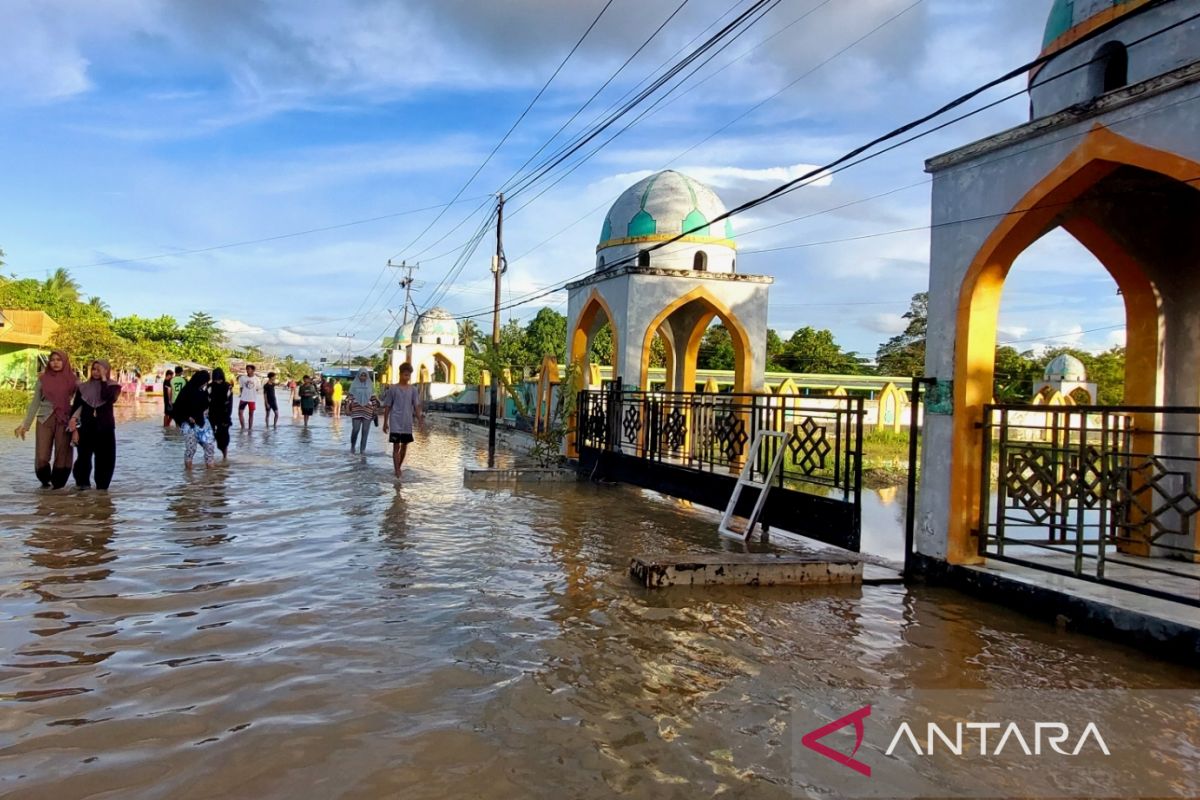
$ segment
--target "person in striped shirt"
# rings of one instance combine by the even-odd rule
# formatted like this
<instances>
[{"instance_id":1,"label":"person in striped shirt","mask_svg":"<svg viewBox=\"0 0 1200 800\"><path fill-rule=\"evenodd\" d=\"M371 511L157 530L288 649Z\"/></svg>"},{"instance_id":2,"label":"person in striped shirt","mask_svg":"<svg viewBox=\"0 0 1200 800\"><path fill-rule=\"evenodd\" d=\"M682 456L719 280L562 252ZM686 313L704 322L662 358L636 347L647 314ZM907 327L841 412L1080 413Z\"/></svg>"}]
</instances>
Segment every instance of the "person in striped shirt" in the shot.
<instances>
[{"instance_id":1,"label":"person in striped shirt","mask_svg":"<svg viewBox=\"0 0 1200 800\"><path fill-rule=\"evenodd\" d=\"M349 410L352 420L351 453L355 453L356 443L360 448L360 452L365 456L368 435L372 426L375 422L380 406L373 381L366 369L360 369L355 380L351 383L349 391Z\"/></svg>"}]
</instances>

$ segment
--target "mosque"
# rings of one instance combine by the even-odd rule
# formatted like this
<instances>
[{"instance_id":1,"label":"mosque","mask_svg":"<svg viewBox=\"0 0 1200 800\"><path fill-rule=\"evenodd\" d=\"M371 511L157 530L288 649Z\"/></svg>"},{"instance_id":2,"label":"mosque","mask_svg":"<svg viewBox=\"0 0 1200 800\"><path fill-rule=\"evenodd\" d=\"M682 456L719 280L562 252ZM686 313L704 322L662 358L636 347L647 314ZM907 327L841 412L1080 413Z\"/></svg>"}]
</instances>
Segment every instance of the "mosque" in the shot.
<instances>
[{"instance_id":1,"label":"mosque","mask_svg":"<svg viewBox=\"0 0 1200 800\"><path fill-rule=\"evenodd\" d=\"M594 337L607 322L613 331L614 353L613 375L628 388L649 390L650 351L656 338L663 340L667 364L666 391L696 392L697 353L704 334L714 319L719 319L731 334L735 355L734 392L745 393L764 389L768 294L773 278L737 272L735 234L730 220L715 221L727 212L722 201L709 187L677 171L665 170L642 179L619 195L606 216L596 251L595 273L568 285L568 360L586 366Z\"/></svg>"},{"instance_id":2,"label":"mosque","mask_svg":"<svg viewBox=\"0 0 1200 800\"><path fill-rule=\"evenodd\" d=\"M408 361L414 368L413 382L431 387L429 397L435 400L461 388L465 367L465 349L460 340L458 326L454 316L443 307L435 307L420 314L416 320L399 326L391 343L389 362L389 382L394 383L398 381L400 365Z\"/></svg>"},{"instance_id":3,"label":"mosque","mask_svg":"<svg viewBox=\"0 0 1200 800\"><path fill-rule=\"evenodd\" d=\"M1065 562L1104 580L1106 543L1116 540L1110 555L1137 556L1200 562L1195 515L1200 509L1196 486L1200 380L1200 183L1200 25L1194 0L1053 0L1043 44L1044 63L1029 74L1030 122L930 159L926 169L933 175L930 284L926 374L931 383L924 435L915 547L924 559L943 564L979 564L1014 557L1003 546L1006 520L1017 513L1051 521L1051 540L1067 534L1064 510L1071 510L1071 529L1099 524L1099 533ZM1127 337L1124 405L1103 413L1054 412L1056 446L1013 448L996 426L1007 412L992 401L998 308L1005 279L1015 259L1042 236L1060 227L1075 238L1115 280L1124 303ZM1096 395L1080 364L1065 358L1048 369L1044 386ZM983 477L1000 447L998 483ZM1180 565L1171 577L1193 575Z\"/></svg>"}]
</instances>

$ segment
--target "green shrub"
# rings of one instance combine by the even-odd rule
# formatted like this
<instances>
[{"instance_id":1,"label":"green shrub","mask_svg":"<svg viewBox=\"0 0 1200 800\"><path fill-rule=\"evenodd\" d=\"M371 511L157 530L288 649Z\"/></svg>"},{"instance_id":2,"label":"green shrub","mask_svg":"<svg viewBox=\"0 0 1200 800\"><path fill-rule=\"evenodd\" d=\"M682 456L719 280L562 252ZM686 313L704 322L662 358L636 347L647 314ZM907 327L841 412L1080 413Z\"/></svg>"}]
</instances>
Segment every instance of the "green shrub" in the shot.
<instances>
[{"instance_id":1,"label":"green shrub","mask_svg":"<svg viewBox=\"0 0 1200 800\"><path fill-rule=\"evenodd\" d=\"M0 414L24 414L27 408L31 398L31 393L23 390L8 388L0 388Z\"/></svg>"}]
</instances>

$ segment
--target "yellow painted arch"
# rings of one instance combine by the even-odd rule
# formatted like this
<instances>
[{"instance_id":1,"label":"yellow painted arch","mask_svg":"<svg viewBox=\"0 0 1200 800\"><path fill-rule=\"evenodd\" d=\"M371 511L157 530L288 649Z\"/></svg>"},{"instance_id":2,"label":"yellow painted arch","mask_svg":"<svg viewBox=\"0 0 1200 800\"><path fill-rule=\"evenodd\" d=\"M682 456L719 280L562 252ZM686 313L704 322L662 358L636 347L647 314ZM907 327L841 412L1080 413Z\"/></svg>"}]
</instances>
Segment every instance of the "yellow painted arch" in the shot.
<instances>
[{"instance_id":1,"label":"yellow painted arch","mask_svg":"<svg viewBox=\"0 0 1200 800\"><path fill-rule=\"evenodd\" d=\"M980 513L979 478L982 446L975 425L982 420L982 406L991 400L998 310L1004 282L1016 257L1051 228L1063 208L1120 166L1134 166L1190 185L1200 173L1200 164L1180 156L1144 146L1096 125L1073 152L1036 184L998 224L973 259L960 288L956 319L953 444L951 456L947 559L958 564L979 559L971 533ZM1126 403L1152 405L1157 400L1159 339L1159 295L1140 264L1103 229L1085 219L1073 219L1063 225L1107 268L1125 299L1127 328Z\"/></svg>"},{"instance_id":2,"label":"yellow painted arch","mask_svg":"<svg viewBox=\"0 0 1200 800\"><path fill-rule=\"evenodd\" d=\"M700 286L680 296L661 311L647 328L642 347L639 386L644 389L649 389L650 351L653 340L659 329L675 311L694 301L701 301L706 307L706 312L699 320L688 336L683 352L683 386L676 387L676 391L694 391L698 350L705 331L714 317L719 317L731 334L735 355L735 369L734 392L739 393L751 393L750 367L752 362L752 354L750 350L750 336L742 324L724 302L706 287Z\"/></svg>"}]
</instances>

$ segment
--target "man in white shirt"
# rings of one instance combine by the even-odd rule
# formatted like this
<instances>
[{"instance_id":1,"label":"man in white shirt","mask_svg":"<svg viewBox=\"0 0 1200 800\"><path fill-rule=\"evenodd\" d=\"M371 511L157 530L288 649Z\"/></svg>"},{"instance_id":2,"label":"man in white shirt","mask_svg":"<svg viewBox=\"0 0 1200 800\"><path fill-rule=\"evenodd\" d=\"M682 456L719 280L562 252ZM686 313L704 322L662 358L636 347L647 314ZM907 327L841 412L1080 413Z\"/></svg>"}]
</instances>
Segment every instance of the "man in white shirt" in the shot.
<instances>
[{"instance_id":1,"label":"man in white shirt","mask_svg":"<svg viewBox=\"0 0 1200 800\"><path fill-rule=\"evenodd\" d=\"M259 380L255 376L256 369L254 365L247 365L245 375L239 377L238 381L240 396L238 411L239 422L242 429L252 430L255 411L259 395ZM249 421L248 426L244 415L247 408L249 409Z\"/></svg>"}]
</instances>

